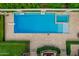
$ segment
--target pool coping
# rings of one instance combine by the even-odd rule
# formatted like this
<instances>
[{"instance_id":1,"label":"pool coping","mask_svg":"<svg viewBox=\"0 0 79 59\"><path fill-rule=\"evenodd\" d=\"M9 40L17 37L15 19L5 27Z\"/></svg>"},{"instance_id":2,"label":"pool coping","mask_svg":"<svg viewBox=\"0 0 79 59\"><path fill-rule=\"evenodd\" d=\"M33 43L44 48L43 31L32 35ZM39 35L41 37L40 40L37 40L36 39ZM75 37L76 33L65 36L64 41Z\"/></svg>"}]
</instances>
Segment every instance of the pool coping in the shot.
<instances>
[{"instance_id":1,"label":"pool coping","mask_svg":"<svg viewBox=\"0 0 79 59\"><path fill-rule=\"evenodd\" d=\"M46 8L36 8L38 9L34 8L36 9L0 9L0 11L19 11L17 12L24 11L29 11L27 10L32 11L36 10L41 11L39 10L44 11L79 11L78 7L77 9L58 9Z\"/></svg>"}]
</instances>

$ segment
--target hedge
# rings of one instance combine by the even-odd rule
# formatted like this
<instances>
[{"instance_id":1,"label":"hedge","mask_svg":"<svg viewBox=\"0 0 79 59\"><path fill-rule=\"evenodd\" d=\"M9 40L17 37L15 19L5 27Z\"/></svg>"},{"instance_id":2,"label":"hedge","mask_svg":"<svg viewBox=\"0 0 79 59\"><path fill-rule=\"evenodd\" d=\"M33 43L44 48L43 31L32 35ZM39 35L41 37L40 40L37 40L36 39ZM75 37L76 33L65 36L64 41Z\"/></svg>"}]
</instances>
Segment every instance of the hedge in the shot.
<instances>
[{"instance_id":1,"label":"hedge","mask_svg":"<svg viewBox=\"0 0 79 59\"><path fill-rule=\"evenodd\" d=\"M44 47L37 48L37 55L40 56L41 56L42 51L47 50L56 51L57 52L56 55L60 55L60 49L56 47L52 46L42 46Z\"/></svg>"},{"instance_id":2,"label":"hedge","mask_svg":"<svg viewBox=\"0 0 79 59\"><path fill-rule=\"evenodd\" d=\"M70 3L69 5L68 3L68 8L79 8L79 3Z\"/></svg>"},{"instance_id":3,"label":"hedge","mask_svg":"<svg viewBox=\"0 0 79 59\"><path fill-rule=\"evenodd\" d=\"M0 41L3 41L3 33L4 35L3 30L4 32L3 26L4 16L2 15L0 15Z\"/></svg>"},{"instance_id":4,"label":"hedge","mask_svg":"<svg viewBox=\"0 0 79 59\"><path fill-rule=\"evenodd\" d=\"M8 8L12 9L16 8L14 9L21 8L21 9L24 8L63 8L63 5L65 4L59 3L46 3L48 4L44 3L40 4L42 3L0 3L0 8L5 9L10 9Z\"/></svg>"},{"instance_id":5,"label":"hedge","mask_svg":"<svg viewBox=\"0 0 79 59\"><path fill-rule=\"evenodd\" d=\"M0 8L3 9L21 9L24 8L22 9L26 8L24 9L29 8L79 8L79 3L0 3Z\"/></svg>"},{"instance_id":6,"label":"hedge","mask_svg":"<svg viewBox=\"0 0 79 59\"><path fill-rule=\"evenodd\" d=\"M72 44L76 44L79 45L79 41L66 41L66 47L67 55L69 55L70 57L71 53L71 46Z\"/></svg>"}]
</instances>

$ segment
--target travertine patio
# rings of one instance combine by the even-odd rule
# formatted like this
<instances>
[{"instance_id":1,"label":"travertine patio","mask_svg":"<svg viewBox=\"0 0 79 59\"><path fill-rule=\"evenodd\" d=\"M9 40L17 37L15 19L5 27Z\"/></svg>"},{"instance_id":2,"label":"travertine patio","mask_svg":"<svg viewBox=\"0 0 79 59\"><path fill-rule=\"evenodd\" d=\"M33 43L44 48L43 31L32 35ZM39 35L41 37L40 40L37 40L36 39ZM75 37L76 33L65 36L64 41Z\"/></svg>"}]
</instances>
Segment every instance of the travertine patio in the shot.
<instances>
[{"instance_id":1,"label":"travertine patio","mask_svg":"<svg viewBox=\"0 0 79 59\"><path fill-rule=\"evenodd\" d=\"M14 33L14 24L15 26L14 21L14 14L12 13L7 13L9 14L5 16L5 36L6 40L30 40L30 51L31 55L38 55L36 53L36 49L39 47L46 45L52 45L56 46L60 48L62 53L60 54L62 55L66 55L66 41L69 40L77 40L78 38L77 39L77 34L79 31L79 12L69 12L70 17L69 22L69 32L68 33L58 34L53 33L48 35L49 34L37 34L25 33L27 34L23 33L22 34ZM64 12L53 12L51 13L55 13L60 14ZM75 53L74 51L73 53Z\"/></svg>"}]
</instances>

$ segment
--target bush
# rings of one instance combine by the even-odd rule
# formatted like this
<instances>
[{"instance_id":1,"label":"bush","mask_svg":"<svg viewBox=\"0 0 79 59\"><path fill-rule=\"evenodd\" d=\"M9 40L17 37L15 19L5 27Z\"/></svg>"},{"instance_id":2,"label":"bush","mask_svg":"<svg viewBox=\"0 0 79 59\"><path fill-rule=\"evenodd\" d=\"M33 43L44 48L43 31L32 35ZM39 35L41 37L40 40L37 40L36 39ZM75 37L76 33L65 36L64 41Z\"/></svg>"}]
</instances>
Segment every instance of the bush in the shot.
<instances>
[{"instance_id":1,"label":"bush","mask_svg":"<svg viewBox=\"0 0 79 59\"><path fill-rule=\"evenodd\" d=\"M37 55L40 56L41 56L42 51L46 50L50 50L55 51L58 53L55 55L60 55L60 49L56 47L52 46L42 46L44 47L37 48Z\"/></svg>"}]
</instances>

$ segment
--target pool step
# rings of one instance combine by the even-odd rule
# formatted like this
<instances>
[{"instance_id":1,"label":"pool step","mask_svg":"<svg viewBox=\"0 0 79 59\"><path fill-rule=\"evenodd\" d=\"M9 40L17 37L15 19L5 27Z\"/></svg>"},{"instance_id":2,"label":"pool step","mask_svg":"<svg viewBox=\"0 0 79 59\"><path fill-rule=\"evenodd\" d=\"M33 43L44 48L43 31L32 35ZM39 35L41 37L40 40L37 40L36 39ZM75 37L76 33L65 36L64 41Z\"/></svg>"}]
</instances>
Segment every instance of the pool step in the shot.
<instances>
[{"instance_id":1,"label":"pool step","mask_svg":"<svg viewBox=\"0 0 79 59\"><path fill-rule=\"evenodd\" d=\"M41 15L45 15L46 11L47 10L41 10Z\"/></svg>"}]
</instances>

